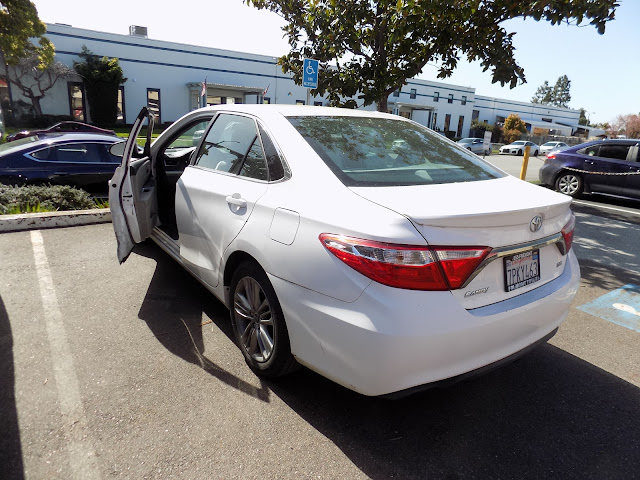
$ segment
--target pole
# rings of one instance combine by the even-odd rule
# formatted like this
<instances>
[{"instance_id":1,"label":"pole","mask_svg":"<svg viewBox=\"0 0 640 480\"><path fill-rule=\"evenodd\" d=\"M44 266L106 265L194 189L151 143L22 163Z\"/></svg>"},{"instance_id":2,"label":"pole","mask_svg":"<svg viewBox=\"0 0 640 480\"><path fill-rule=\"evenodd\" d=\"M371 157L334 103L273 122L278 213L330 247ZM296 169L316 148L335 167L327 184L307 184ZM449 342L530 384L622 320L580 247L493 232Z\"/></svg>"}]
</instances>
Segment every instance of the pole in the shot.
<instances>
[{"instance_id":1,"label":"pole","mask_svg":"<svg viewBox=\"0 0 640 480\"><path fill-rule=\"evenodd\" d=\"M531 146L526 146L524 150L524 153L522 166L521 170L520 177L521 180L525 180L527 170L530 151Z\"/></svg>"},{"instance_id":2,"label":"pole","mask_svg":"<svg viewBox=\"0 0 640 480\"><path fill-rule=\"evenodd\" d=\"M307 96L306 105L310 105L310 88L307 88Z\"/></svg>"}]
</instances>

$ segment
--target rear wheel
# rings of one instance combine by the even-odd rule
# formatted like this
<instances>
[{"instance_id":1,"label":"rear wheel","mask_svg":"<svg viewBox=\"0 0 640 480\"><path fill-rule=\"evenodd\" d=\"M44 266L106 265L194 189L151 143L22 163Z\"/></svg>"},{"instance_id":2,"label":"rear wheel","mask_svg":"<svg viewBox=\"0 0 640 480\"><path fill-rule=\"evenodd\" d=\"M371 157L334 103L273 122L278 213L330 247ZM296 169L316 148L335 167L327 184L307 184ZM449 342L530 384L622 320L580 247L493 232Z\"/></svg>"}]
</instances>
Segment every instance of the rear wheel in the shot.
<instances>
[{"instance_id":1,"label":"rear wheel","mask_svg":"<svg viewBox=\"0 0 640 480\"><path fill-rule=\"evenodd\" d=\"M232 304L230 309L231 321L235 339L245 358L247 364L257 374L268 377L278 377L295 370L298 365L291 353L288 333L282 310L274 290L265 272L256 264L252 262L247 262L240 265L234 273L231 283L231 298Z\"/></svg>"},{"instance_id":2,"label":"rear wheel","mask_svg":"<svg viewBox=\"0 0 640 480\"><path fill-rule=\"evenodd\" d=\"M537 149L534 154L534 156L536 156L537 157L539 153Z\"/></svg>"},{"instance_id":3,"label":"rear wheel","mask_svg":"<svg viewBox=\"0 0 640 480\"><path fill-rule=\"evenodd\" d=\"M582 177L578 174L571 172L562 172L558 177L555 184L556 190L567 195L574 197L578 197L582 193L583 189L583 181Z\"/></svg>"},{"instance_id":4,"label":"rear wheel","mask_svg":"<svg viewBox=\"0 0 640 480\"><path fill-rule=\"evenodd\" d=\"M486 150L485 152L485 156L489 156L491 154L491 150Z\"/></svg>"},{"instance_id":5,"label":"rear wheel","mask_svg":"<svg viewBox=\"0 0 640 480\"><path fill-rule=\"evenodd\" d=\"M523 151L522 150L518 150L518 154L517 152L518 155L523 155Z\"/></svg>"}]
</instances>

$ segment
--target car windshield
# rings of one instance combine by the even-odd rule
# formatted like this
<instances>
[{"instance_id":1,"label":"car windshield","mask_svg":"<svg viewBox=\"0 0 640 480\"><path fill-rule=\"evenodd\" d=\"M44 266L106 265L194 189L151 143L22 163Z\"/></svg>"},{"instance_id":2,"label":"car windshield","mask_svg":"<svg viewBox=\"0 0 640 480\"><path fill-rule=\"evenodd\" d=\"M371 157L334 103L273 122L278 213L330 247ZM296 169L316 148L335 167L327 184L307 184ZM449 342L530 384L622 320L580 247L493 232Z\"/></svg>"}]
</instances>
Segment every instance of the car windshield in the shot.
<instances>
[{"instance_id":1,"label":"car windshield","mask_svg":"<svg viewBox=\"0 0 640 480\"><path fill-rule=\"evenodd\" d=\"M367 117L311 116L289 117L290 122L345 185L350 186L388 186L437 184L486 180L502 177L501 173L466 150L456 146L426 128L414 123L399 120Z\"/></svg>"},{"instance_id":2,"label":"car windshield","mask_svg":"<svg viewBox=\"0 0 640 480\"><path fill-rule=\"evenodd\" d=\"M476 139L472 138L464 138L460 140L456 143L474 143L472 142Z\"/></svg>"},{"instance_id":3,"label":"car windshield","mask_svg":"<svg viewBox=\"0 0 640 480\"><path fill-rule=\"evenodd\" d=\"M0 145L0 154L5 154L10 153L16 150L18 150L25 145L30 144L39 140L37 135L30 136Z\"/></svg>"}]
</instances>

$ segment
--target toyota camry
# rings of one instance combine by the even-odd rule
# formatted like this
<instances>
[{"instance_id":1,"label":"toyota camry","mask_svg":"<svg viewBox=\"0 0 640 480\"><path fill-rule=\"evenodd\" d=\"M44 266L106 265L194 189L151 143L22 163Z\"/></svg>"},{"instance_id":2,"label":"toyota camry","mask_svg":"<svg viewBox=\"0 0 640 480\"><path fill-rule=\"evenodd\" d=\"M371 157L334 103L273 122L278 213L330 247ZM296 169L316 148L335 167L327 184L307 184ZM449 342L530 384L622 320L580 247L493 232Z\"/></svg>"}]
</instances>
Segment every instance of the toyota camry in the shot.
<instances>
[{"instance_id":1,"label":"toyota camry","mask_svg":"<svg viewBox=\"0 0 640 480\"><path fill-rule=\"evenodd\" d=\"M458 380L514 358L551 337L563 321L578 287L580 272L572 247L574 224L569 197L517 180L487 163L474 154L415 122L393 115L357 110L281 105L225 105L194 110L178 120L140 153L135 147L137 134L149 115L145 108L138 116L110 186L110 201L120 263L127 259L135 244L150 238L228 306L235 339L249 367L260 376L280 377L303 365L348 388L366 395L401 395L442 382Z\"/></svg>"}]
</instances>

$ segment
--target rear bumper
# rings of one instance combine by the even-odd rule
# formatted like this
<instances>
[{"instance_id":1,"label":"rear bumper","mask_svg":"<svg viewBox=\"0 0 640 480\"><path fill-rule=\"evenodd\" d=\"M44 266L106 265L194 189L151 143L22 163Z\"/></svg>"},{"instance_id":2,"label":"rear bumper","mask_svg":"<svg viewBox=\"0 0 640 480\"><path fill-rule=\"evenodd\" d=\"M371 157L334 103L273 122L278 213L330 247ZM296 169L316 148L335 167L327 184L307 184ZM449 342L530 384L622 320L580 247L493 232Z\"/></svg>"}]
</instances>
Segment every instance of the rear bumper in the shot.
<instances>
[{"instance_id":1,"label":"rear bumper","mask_svg":"<svg viewBox=\"0 0 640 480\"><path fill-rule=\"evenodd\" d=\"M464 310L450 292L420 292L390 288L373 282L355 302L347 303L319 294L274 277L270 278L278 295L286 318L293 353L301 363L344 386L365 395L387 395L459 376L492 364L517 353L543 339L556 329L566 317L570 304L578 289L580 274L577 260L571 250L563 275L532 291L499 303L471 310Z\"/></svg>"},{"instance_id":2,"label":"rear bumper","mask_svg":"<svg viewBox=\"0 0 640 480\"><path fill-rule=\"evenodd\" d=\"M552 163L544 163L542 167L539 170L539 179L541 184L550 186L554 186L556 177L562 168Z\"/></svg>"}]
</instances>

